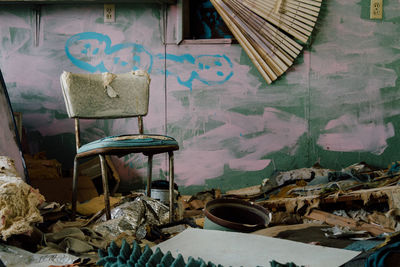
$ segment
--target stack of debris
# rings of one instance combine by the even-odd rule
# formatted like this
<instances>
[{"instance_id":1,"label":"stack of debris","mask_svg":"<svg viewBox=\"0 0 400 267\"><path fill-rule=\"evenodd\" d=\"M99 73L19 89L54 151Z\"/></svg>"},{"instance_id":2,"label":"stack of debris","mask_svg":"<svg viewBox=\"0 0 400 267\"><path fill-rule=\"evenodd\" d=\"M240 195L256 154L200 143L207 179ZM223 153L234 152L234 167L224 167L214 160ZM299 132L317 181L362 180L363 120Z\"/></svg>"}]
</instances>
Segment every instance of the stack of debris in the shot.
<instances>
[{"instance_id":1,"label":"stack of debris","mask_svg":"<svg viewBox=\"0 0 400 267\"><path fill-rule=\"evenodd\" d=\"M76 221L69 221L70 210L68 206L55 202L44 202L44 198L39 192L17 178L8 160L1 170L0 198L5 204L0 208L3 220L0 231L3 242L0 246L0 259L8 266L30 265L45 261L47 265L75 264L80 266L98 264L112 264L116 261L139 261L138 255L147 261L160 264L168 249L181 264L192 262L206 266L217 266L207 261L229 266L235 266L225 257L207 258L206 248L217 244L219 234L214 230L234 231L254 231L252 235L240 234L240 243L226 242L227 252L237 253L235 249L243 250L244 238L250 243L259 242L268 246L260 249L270 253L266 266L286 266L275 261L284 262L288 261L301 265L307 264L307 260L275 254L274 246L292 246L318 253L320 247L310 244L342 249L332 251L326 255L344 255L341 264L359 254L352 262L364 263L378 260L376 253L387 256L383 262L393 261L393 252L400 246L398 234L400 227L400 164L395 163L387 169L382 170L363 163L352 165L340 171L325 169L318 165L312 167L277 173L257 186L229 191L224 194L218 189L203 191L191 196L177 194L175 221L169 224L169 205L138 192L129 195L111 197L112 219L106 220L104 214L104 198L97 194L83 203L78 203L77 210L80 215ZM46 163L36 169L50 168L49 177L33 178L32 181L43 180L63 180L56 161L49 161L42 156L38 155L28 159L28 168L34 171L36 162ZM83 171L91 181L96 178L95 163L88 161L84 166ZM294 244L267 239L259 239L260 235L302 242ZM227 232L223 238L235 240L239 237L238 233ZM26 257L16 260L16 250L20 254L26 253ZM196 235L199 240L185 239L186 236ZM183 259L175 251L190 257ZM192 245L200 250L186 250ZM195 261L190 256L202 258ZM215 228L215 223L220 224L221 228ZM215 236L214 244L208 243ZM19 203L27 209L18 208ZM22 253L13 245L23 249ZM321 261L329 259L321 256ZM260 263L268 259L260 258ZM222 215L217 219L211 217Z\"/></svg>"},{"instance_id":2,"label":"stack of debris","mask_svg":"<svg viewBox=\"0 0 400 267\"><path fill-rule=\"evenodd\" d=\"M398 185L400 180L399 164L395 163L386 170L378 169L362 162L362 163L352 165L340 171L324 169L319 166L311 168L306 168L280 173L273 177L264 181L260 190L265 198L257 203L274 213L283 212L289 217L295 215L312 220L322 221L330 225L340 227L344 230L365 231L372 236L377 236L383 233L398 231L400 227L398 217L400 210L400 189Z\"/></svg>"},{"instance_id":3,"label":"stack of debris","mask_svg":"<svg viewBox=\"0 0 400 267\"><path fill-rule=\"evenodd\" d=\"M39 212L38 207L40 204L44 202L44 197L36 190L24 182L18 175L13 161L9 157L0 156L0 219L1 217L0 226L0 236L4 241L11 236L17 234L32 233L32 223L39 223L43 221L43 219Z\"/></svg>"}]
</instances>

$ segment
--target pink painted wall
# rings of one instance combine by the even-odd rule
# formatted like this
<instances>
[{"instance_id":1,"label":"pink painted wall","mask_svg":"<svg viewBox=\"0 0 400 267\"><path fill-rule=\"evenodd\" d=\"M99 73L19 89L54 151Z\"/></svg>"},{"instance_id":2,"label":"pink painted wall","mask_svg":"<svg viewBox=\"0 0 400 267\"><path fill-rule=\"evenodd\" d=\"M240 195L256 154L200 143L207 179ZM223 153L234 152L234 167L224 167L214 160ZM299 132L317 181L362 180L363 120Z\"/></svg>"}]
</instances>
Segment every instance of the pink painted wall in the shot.
<instances>
[{"instance_id":1,"label":"pink painted wall","mask_svg":"<svg viewBox=\"0 0 400 267\"><path fill-rule=\"evenodd\" d=\"M324 167L340 169L358 161L366 161L372 165L384 166L398 159L397 148L400 142L396 136L399 122L398 87L400 59L398 40L400 20L400 2L385 3L383 21L371 21L367 15L369 1L325 1L314 33L295 64L289 71L271 85L266 84L239 45L177 45L177 6L169 6L166 19L161 6L149 4L143 5L131 4L117 5L116 23L106 25L102 20L102 5L78 6L44 6L42 10L38 46L34 45L35 27L33 12L29 7L0 7L0 65L8 85L13 106L24 114L24 125L35 139L36 150L45 149L69 168L72 162L73 122L67 118L58 79L63 70L75 72L123 72L138 68L149 70L151 77L150 110L145 122L146 132L163 133L176 137L181 148L175 155L177 183L189 190L194 189L218 187L224 190L257 184L276 170L286 170L310 166L318 160ZM83 122L84 136L87 141L103 135L137 131L136 120L120 120L115 122ZM142 181L146 171L146 158L139 155L115 161L127 187ZM156 177L165 177L166 157L157 156L153 172ZM163 32L165 20L168 28Z\"/></svg>"}]
</instances>

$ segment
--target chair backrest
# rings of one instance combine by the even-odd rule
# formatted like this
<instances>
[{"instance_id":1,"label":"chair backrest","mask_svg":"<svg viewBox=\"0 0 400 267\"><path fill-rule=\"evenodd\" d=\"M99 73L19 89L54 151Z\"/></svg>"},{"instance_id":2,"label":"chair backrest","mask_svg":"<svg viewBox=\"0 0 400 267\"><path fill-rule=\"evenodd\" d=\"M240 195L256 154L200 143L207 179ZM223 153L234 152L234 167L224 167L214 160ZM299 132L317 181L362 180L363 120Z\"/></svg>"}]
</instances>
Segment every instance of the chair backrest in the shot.
<instances>
[{"instance_id":1,"label":"chair backrest","mask_svg":"<svg viewBox=\"0 0 400 267\"><path fill-rule=\"evenodd\" d=\"M144 116L148 114L149 96L149 89L150 79L148 74L144 71L136 71L120 74L105 73L99 74L78 74L64 71L60 78L61 85L68 114L70 118L84 118L88 119L107 118L118 118Z\"/></svg>"}]
</instances>

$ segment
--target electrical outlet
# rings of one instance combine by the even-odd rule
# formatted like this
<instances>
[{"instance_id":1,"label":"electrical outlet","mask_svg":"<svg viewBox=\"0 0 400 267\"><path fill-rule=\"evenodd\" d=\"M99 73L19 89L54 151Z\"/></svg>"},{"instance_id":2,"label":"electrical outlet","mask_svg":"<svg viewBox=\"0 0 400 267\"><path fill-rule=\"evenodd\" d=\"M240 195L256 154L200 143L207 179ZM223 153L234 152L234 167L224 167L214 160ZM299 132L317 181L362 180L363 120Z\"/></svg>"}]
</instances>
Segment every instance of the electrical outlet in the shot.
<instances>
[{"instance_id":1,"label":"electrical outlet","mask_svg":"<svg viewBox=\"0 0 400 267\"><path fill-rule=\"evenodd\" d=\"M370 19L382 19L383 15L383 0L371 0L370 7Z\"/></svg>"},{"instance_id":2,"label":"electrical outlet","mask_svg":"<svg viewBox=\"0 0 400 267\"><path fill-rule=\"evenodd\" d=\"M104 4L104 22L106 23L110 23L115 22L115 4Z\"/></svg>"}]
</instances>

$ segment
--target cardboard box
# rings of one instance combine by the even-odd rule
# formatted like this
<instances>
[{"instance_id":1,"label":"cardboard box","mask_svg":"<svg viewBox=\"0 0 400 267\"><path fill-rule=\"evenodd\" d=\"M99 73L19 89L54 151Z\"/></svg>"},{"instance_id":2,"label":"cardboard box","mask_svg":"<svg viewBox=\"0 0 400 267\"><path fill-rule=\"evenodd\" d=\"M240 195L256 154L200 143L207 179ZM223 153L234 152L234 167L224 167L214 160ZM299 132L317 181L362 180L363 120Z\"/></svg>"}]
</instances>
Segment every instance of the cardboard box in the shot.
<instances>
[{"instance_id":1,"label":"cardboard box","mask_svg":"<svg viewBox=\"0 0 400 267\"><path fill-rule=\"evenodd\" d=\"M72 197L72 178L62 178L58 179L36 179L31 181L31 186L35 188L39 189L40 193L45 196L47 202L71 203ZM80 176L78 180L78 201L81 202L86 201L98 196L97 191L92 181L89 177L84 176Z\"/></svg>"}]
</instances>

